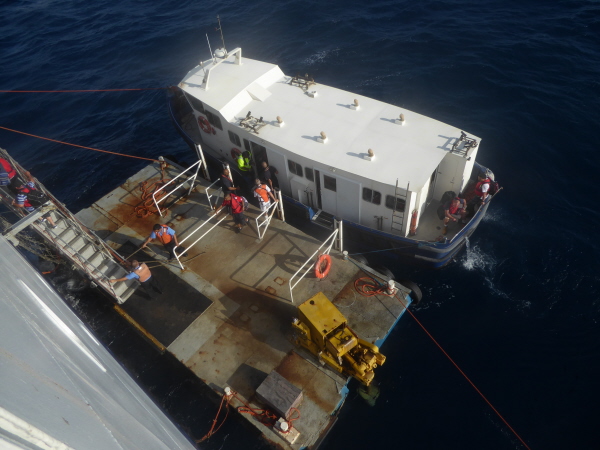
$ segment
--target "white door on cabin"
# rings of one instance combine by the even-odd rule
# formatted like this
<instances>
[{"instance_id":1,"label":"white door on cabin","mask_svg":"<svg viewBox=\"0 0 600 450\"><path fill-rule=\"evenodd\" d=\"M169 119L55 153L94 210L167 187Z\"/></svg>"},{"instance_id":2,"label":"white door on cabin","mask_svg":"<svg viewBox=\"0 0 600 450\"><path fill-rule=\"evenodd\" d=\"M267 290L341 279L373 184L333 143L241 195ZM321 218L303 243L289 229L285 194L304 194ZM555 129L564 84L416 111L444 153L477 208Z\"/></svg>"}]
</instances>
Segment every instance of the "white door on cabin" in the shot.
<instances>
[{"instance_id":1,"label":"white door on cabin","mask_svg":"<svg viewBox=\"0 0 600 450\"><path fill-rule=\"evenodd\" d=\"M321 189L322 209L325 211L335 215L336 217L358 223L360 222L360 184L340 177L322 174Z\"/></svg>"}]
</instances>

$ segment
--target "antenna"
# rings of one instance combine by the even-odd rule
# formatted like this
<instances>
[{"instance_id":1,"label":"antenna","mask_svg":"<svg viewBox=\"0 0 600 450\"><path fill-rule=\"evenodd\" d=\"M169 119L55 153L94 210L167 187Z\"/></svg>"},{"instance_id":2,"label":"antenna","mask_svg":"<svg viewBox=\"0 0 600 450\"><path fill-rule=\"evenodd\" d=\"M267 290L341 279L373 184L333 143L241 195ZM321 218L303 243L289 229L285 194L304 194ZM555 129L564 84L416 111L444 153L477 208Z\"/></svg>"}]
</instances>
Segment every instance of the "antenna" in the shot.
<instances>
[{"instance_id":1,"label":"antenna","mask_svg":"<svg viewBox=\"0 0 600 450\"><path fill-rule=\"evenodd\" d=\"M206 34L207 42L208 42L209 50L211 57L212 58L214 63L216 64L215 56L213 55L209 40L208 35L209 34Z\"/></svg>"},{"instance_id":2,"label":"antenna","mask_svg":"<svg viewBox=\"0 0 600 450\"><path fill-rule=\"evenodd\" d=\"M220 31L222 43L223 50L226 54L227 53L224 41L223 33L221 24L219 15L218 14L217 18L219 26L220 27L216 30Z\"/></svg>"}]
</instances>

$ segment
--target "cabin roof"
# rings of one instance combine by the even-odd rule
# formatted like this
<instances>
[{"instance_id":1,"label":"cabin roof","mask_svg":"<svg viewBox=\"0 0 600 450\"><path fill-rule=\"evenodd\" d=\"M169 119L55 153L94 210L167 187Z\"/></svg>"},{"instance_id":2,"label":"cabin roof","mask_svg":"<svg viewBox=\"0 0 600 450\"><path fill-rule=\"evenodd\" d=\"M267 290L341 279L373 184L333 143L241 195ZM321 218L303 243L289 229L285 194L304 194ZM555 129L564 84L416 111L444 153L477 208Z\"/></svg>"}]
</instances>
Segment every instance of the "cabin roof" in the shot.
<instances>
[{"instance_id":1,"label":"cabin roof","mask_svg":"<svg viewBox=\"0 0 600 450\"><path fill-rule=\"evenodd\" d=\"M236 64L230 55L226 60L213 67L212 59L204 63L205 70L211 69L208 91L202 87L204 72L199 66L189 72L180 85L185 91L221 113L225 119L238 126L249 110L255 118L263 117L267 125L260 129L255 141L264 140L326 166L391 185L398 183L403 189L409 182L412 190L419 190L427 183L432 173L450 150L455 139L460 137L460 129L430 118L390 104L321 84L309 86L308 92L316 91L317 95L313 98L300 87L289 84L291 77L285 76L278 66L246 58L242 59L242 65ZM370 161L364 159L369 149L373 149L375 157ZM324 144L318 141L321 130L327 134L327 140ZM405 117L405 126L395 123L401 112ZM276 126L276 116L283 118L284 127ZM355 98L359 103L358 111L351 108Z\"/></svg>"}]
</instances>

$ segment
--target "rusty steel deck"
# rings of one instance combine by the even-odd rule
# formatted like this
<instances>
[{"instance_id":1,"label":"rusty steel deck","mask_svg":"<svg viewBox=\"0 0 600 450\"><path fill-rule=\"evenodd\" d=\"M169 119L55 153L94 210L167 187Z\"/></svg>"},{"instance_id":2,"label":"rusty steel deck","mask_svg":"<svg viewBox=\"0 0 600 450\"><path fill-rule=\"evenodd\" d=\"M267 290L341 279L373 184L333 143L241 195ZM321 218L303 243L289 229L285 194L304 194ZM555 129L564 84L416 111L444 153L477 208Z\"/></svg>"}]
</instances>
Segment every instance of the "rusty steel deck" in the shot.
<instances>
[{"instance_id":1,"label":"rusty steel deck","mask_svg":"<svg viewBox=\"0 0 600 450\"><path fill-rule=\"evenodd\" d=\"M406 309L397 299L385 296L363 297L354 291L354 279L365 275L361 268L335 251L331 251L332 269L327 278L320 280L311 272L293 289L295 304L290 301L289 279L322 243L277 219L273 219L263 239L259 241L253 224L236 233L230 216L188 251L183 270L173 261L169 262L161 244L155 241L144 251L138 251L134 257L154 268L154 276L161 282L163 294L150 301L139 291L121 306L129 317L164 346L204 382L221 394L227 385L253 407L261 407L254 395L256 389L271 371L276 371L303 392L303 400L299 408L302 417L293 424L301 435L292 446L270 428L248 415L248 420L260 429L267 439L286 448L298 449L314 445L328 428L345 397L347 378L320 364L316 358L294 346L290 324L296 313L296 306L321 290L348 319L349 324L363 339L380 344ZM155 182L161 177L157 165L149 165L90 207L78 212L77 217L124 257L129 256L150 233L154 223L169 223L176 232L180 241L197 226L207 220L212 212L202 186L197 186L190 196L173 204L163 219L154 214L145 218L136 216L134 209L140 202L140 182ZM252 219L260 212L251 206L247 215ZM168 176L172 178L178 173L170 166ZM404 294L406 306L411 300Z\"/></svg>"}]
</instances>

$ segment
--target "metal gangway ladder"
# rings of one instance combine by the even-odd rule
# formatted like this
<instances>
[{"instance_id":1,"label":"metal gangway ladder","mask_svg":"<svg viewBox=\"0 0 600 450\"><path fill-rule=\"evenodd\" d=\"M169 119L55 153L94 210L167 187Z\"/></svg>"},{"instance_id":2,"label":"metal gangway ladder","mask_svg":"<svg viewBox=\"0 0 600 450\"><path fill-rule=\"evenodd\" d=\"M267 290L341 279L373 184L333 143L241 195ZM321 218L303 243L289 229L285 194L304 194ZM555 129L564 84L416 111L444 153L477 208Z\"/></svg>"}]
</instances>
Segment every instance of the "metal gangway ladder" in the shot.
<instances>
[{"instance_id":1,"label":"metal gangway ladder","mask_svg":"<svg viewBox=\"0 0 600 450\"><path fill-rule=\"evenodd\" d=\"M99 287L115 299L117 303L122 304L133 294L140 284L134 280L129 280L113 284L108 281L112 278L123 278L128 272L121 266L125 259L109 246L92 231L84 225L36 179L36 188L46 194L50 200L29 214L25 214L24 210L12 204L15 195L6 187L0 187L0 195L4 204L18 216L23 217L3 232L4 236L16 246L20 243L19 233L26 229L33 230L47 242L58 250L62 256L87 277L94 287ZM26 172L4 149L0 149L0 157L7 159L23 179ZM43 219L46 214L50 214L57 228L51 228L49 222Z\"/></svg>"}]
</instances>

